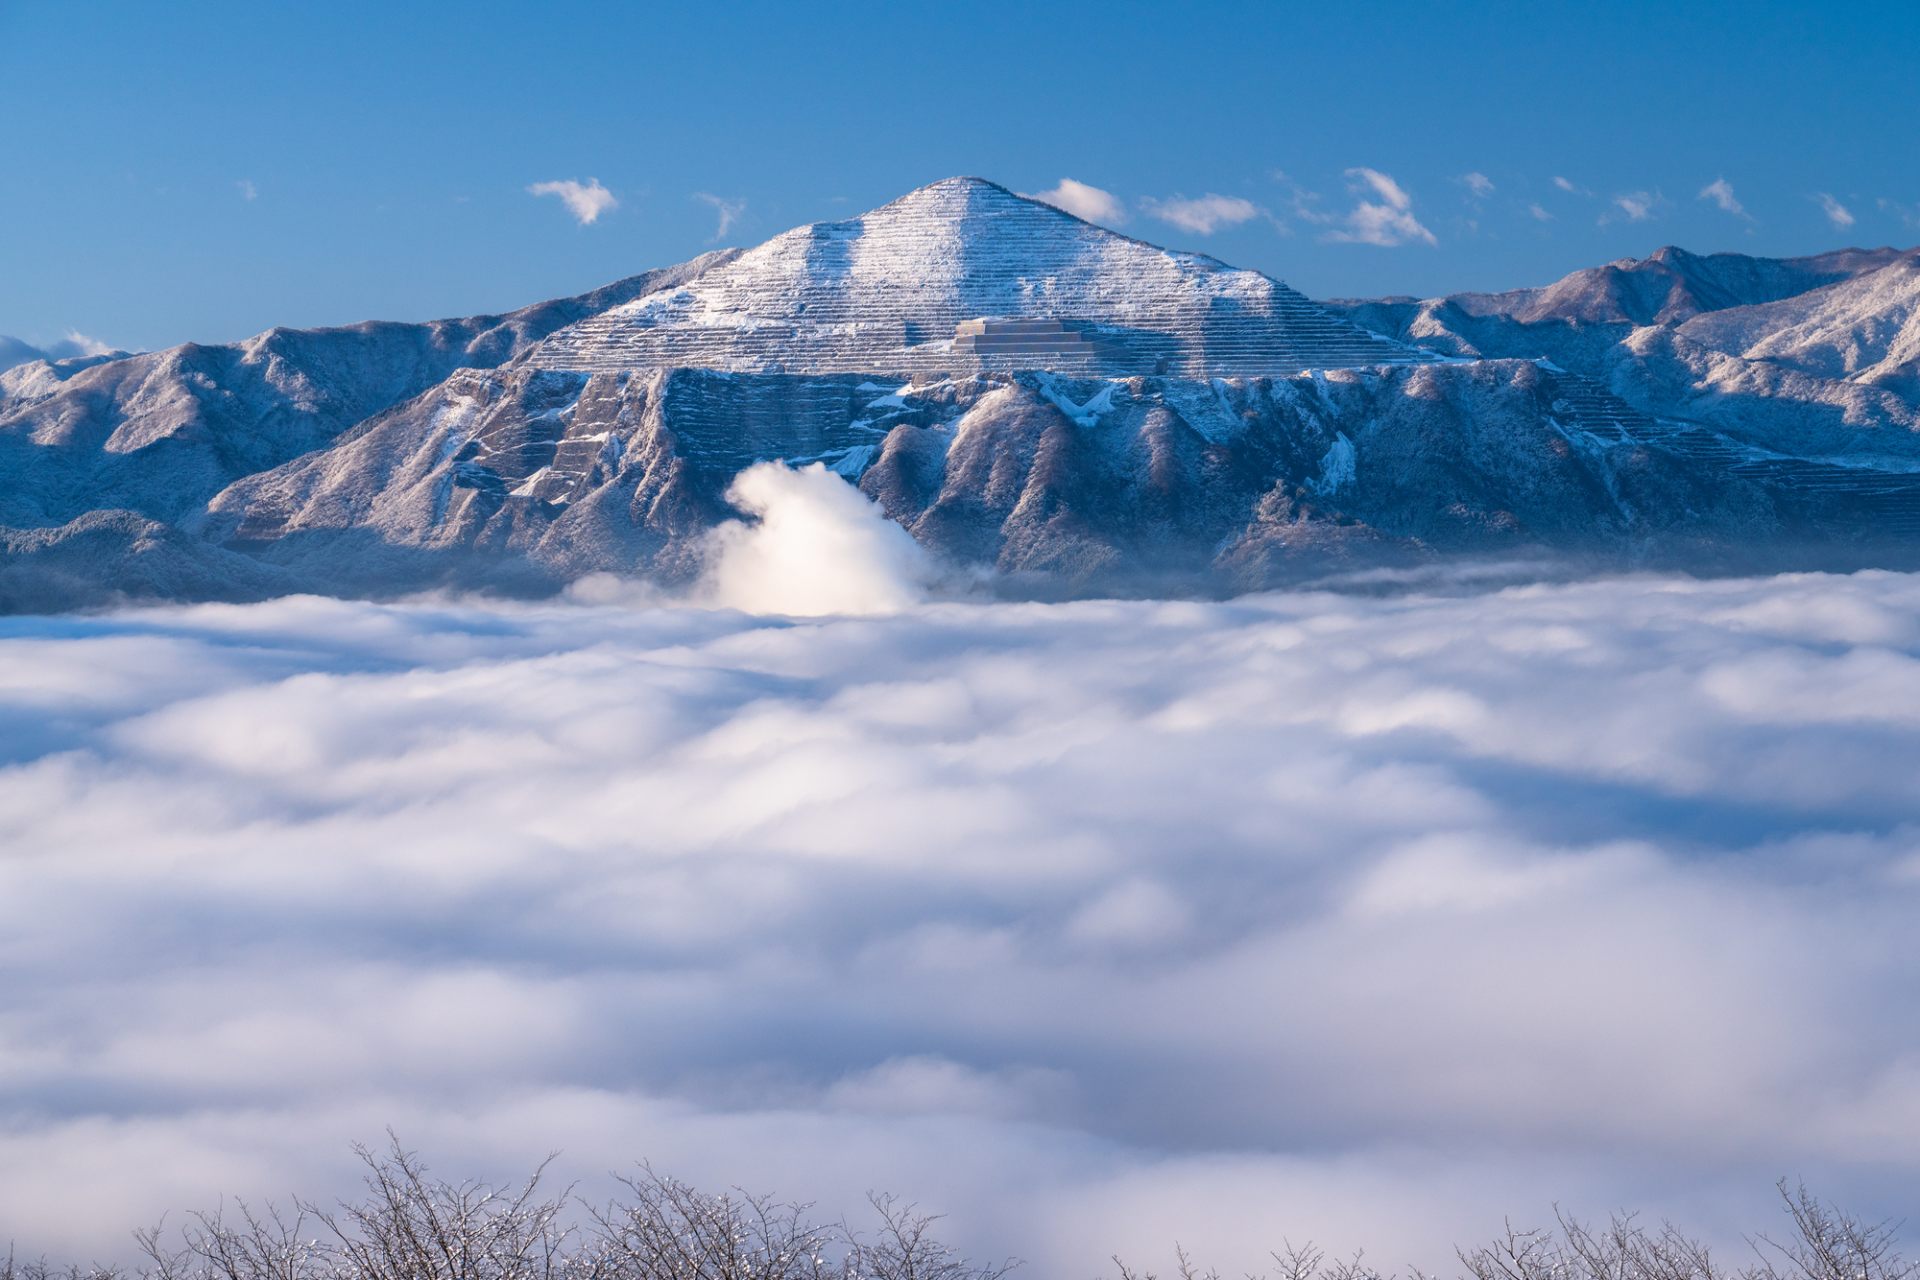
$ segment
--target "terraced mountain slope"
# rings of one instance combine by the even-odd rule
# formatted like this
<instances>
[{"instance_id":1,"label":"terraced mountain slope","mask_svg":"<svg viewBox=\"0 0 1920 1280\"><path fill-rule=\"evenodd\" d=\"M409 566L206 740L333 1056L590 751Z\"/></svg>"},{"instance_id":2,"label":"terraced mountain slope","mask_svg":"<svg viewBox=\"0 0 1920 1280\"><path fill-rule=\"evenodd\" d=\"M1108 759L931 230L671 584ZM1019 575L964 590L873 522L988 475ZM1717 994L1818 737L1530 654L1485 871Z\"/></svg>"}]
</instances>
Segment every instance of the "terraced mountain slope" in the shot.
<instances>
[{"instance_id":1,"label":"terraced mountain slope","mask_svg":"<svg viewBox=\"0 0 1920 1280\"><path fill-rule=\"evenodd\" d=\"M798 227L674 289L659 291L561 330L529 353L530 362L547 369L599 372L641 368L695 367L739 372L952 374L1039 369L1096 376L1286 376L1303 370L1418 362L1425 353L1377 337L1259 272L1235 269L1203 256L1172 252L1104 229L980 178L955 178L931 184L856 219Z\"/></svg>"}]
</instances>

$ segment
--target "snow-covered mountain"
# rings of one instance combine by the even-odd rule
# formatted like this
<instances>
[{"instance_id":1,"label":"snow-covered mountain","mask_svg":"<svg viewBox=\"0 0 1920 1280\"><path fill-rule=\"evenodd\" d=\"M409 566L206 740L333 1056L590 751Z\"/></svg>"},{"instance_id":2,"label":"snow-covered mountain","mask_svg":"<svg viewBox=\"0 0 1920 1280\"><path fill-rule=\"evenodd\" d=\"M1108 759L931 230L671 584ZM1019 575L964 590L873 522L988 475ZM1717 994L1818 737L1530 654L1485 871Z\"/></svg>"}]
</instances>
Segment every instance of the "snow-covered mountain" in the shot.
<instances>
[{"instance_id":1,"label":"snow-covered mountain","mask_svg":"<svg viewBox=\"0 0 1920 1280\"><path fill-rule=\"evenodd\" d=\"M946 560L992 567L1023 590L1121 589L1144 582L1241 587L1442 549L1519 551L1542 544L1618 548L1660 530L1676 540L1699 540L1675 514L1711 512L1716 530L1763 535L1771 519L1764 495L1749 481L1704 482L1692 467L1620 445L1606 415L1568 402L1581 391L1532 361L1485 361L1456 365L1405 365L1248 380L1096 379L1042 372L878 383L863 375L742 374L686 369L587 374L514 367L462 373L327 450L238 482L212 502L203 533L348 593L382 582L426 586L455 567L464 581L496 575L508 587L642 565L671 580L693 572L701 535L729 513L722 492L739 469L761 457L820 460L839 470Z\"/></svg>"},{"instance_id":2,"label":"snow-covered mountain","mask_svg":"<svg viewBox=\"0 0 1920 1280\"><path fill-rule=\"evenodd\" d=\"M1850 249L1795 259L1766 259L1728 253L1698 255L1667 245L1646 259L1624 259L1576 272L1549 286L1501 293L1457 295L1455 301L1472 315L1503 315L1522 322L1557 320L1596 324L1626 323L1636 325L1679 323L1710 311L1775 302L1877 270L1903 256L1895 249Z\"/></svg>"},{"instance_id":3,"label":"snow-covered mountain","mask_svg":"<svg viewBox=\"0 0 1920 1280\"><path fill-rule=\"evenodd\" d=\"M1866 386L1911 385L1920 371L1920 253L1906 253L1893 258L1877 269L1855 273L1834 283L1763 303L1739 305L1692 317L1679 327L1686 338L1702 347L1753 361L1762 361L1815 378L1845 381Z\"/></svg>"},{"instance_id":4,"label":"snow-covered mountain","mask_svg":"<svg viewBox=\"0 0 1920 1280\"><path fill-rule=\"evenodd\" d=\"M796 228L671 290L659 290L562 330L529 355L541 367L593 371L682 366L756 372L925 374L1044 367L1098 375L1253 376L1296 373L1304 368L1391 363L1419 356L1346 322L1269 277L1196 255L1172 252L1110 231L981 179L955 178L926 186L859 218Z\"/></svg>"},{"instance_id":5,"label":"snow-covered mountain","mask_svg":"<svg viewBox=\"0 0 1920 1280\"><path fill-rule=\"evenodd\" d=\"M226 484L329 444L340 432L441 381L458 368L491 367L510 361L556 330L653 289L693 276L731 255L719 252L678 267L636 275L585 295L537 304L507 314L414 324L374 323L318 330L272 329L242 343L216 346L189 344L147 354L23 363L0 374L0 526L59 525L88 511L120 508L166 522L191 516Z\"/></svg>"},{"instance_id":6,"label":"snow-covered mountain","mask_svg":"<svg viewBox=\"0 0 1920 1280\"><path fill-rule=\"evenodd\" d=\"M1550 550L1613 564L1675 561L1724 567L1904 561L1920 532L1920 403L1915 384L1920 254L1870 249L1781 261L1665 250L1515 293L1316 305L1272 278L1118 235L979 179L948 179L852 220L801 227L745 252L727 251L503 317L269 333L233 347L184 347L82 367L34 361L0 374L0 608L54 608L124 594L245 597L293 589L373 594L449 583L537 593L598 570L687 578L735 473L762 458L825 461L945 559L994 569L1008 591L1229 590L1390 560Z\"/></svg>"},{"instance_id":7,"label":"snow-covered mountain","mask_svg":"<svg viewBox=\"0 0 1920 1280\"><path fill-rule=\"evenodd\" d=\"M1545 288L1421 300L1397 299L1335 303L1350 319L1401 339L1461 357L1539 356L1598 381L1644 413L1708 424L1747 445L1790 454L1838 457L1904 468L1920 462L1920 319L1920 250L1846 250L1809 258L1767 259L1728 254L1702 256L1669 247L1644 260L1624 260L1573 274Z\"/></svg>"}]
</instances>

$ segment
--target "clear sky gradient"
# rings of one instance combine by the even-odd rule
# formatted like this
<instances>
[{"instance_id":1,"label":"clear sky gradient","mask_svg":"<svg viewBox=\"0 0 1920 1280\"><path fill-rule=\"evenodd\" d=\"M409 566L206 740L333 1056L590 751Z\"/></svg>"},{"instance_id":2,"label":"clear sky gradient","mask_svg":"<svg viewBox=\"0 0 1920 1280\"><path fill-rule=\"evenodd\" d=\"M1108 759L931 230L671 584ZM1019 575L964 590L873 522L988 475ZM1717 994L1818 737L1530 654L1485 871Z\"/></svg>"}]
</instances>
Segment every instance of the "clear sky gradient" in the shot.
<instances>
[{"instance_id":1,"label":"clear sky gradient","mask_svg":"<svg viewBox=\"0 0 1920 1280\"><path fill-rule=\"evenodd\" d=\"M1316 296L1446 292L1542 283L1578 267L1663 246L1776 254L1920 241L1920 5L1624 4L714 4L653 7L573 4L61 4L0 1L0 331L45 344L73 329L122 347L233 340L268 327L471 314L572 293L724 243L752 243L802 222L851 215L935 178L970 172L1031 192L1071 178L1111 194L1129 233L1268 271ZM618 202L588 224L534 183L595 180Z\"/></svg>"}]
</instances>

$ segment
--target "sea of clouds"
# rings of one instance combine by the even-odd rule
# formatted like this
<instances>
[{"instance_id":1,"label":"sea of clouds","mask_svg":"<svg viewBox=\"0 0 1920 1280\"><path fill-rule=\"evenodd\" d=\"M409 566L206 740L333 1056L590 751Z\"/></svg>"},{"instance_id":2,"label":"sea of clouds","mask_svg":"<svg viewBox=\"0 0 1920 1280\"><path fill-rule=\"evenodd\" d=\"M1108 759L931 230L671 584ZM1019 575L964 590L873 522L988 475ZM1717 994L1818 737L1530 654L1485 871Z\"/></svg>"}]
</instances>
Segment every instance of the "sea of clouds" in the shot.
<instances>
[{"instance_id":1,"label":"sea of clouds","mask_svg":"<svg viewBox=\"0 0 1920 1280\"><path fill-rule=\"evenodd\" d=\"M1109 1254L1164 1260L1176 1240L1229 1269L1290 1237L1444 1269L1453 1245L1551 1214L1642 1207L1722 1236L1767 1223L1772 1180L1790 1175L1870 1213L1906 1210L1920 1157L1920 577L1885 574L1711 582L1649 577L1472 591L1268 594L1225 602L974 603L925 599L929 567L824 472L761 472L740 495L763 519L725 532L695 601L657 602L602 581L552 605L299 599L0 622L0 1238L60 1257L125 1257L128 1228L232 1194L324 1196L355 1184L348 1144L394 1129L444 1174L509 1177L558 1148L561 1173L586 1180L642 1157L691 1181L816 1200L828 1217L885 1188L950 1214L943 1231L977 1254L1021 1254L1034 1275L1095 1275Z\"/></svg>"}]
</instances>

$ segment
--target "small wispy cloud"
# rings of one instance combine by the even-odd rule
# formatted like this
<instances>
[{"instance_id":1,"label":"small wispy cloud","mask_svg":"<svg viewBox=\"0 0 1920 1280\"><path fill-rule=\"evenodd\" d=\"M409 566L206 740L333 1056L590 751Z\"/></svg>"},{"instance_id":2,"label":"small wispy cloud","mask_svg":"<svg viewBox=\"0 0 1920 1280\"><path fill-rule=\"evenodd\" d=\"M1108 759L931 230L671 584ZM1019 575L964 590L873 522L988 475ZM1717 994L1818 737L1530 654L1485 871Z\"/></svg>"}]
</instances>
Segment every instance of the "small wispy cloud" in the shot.
<instances>
[{"instance_id":1,"label":"small wispy cloud","mask_svg":"<svg viewBox=\"0 0 1920 1280\"><path fill-rule=\"evenodd\" d=\"M604 213L618 206L617 198L595 178L590 178L585 185L573 179L537 182L525 189L535 197L554 196L559 198L580 225L588 225L594 222Z\"/></svg>"},{"instance_id":2,"label":"small wispy cloud","mask_svg":"<svg viewBox=\"0 0 1920 1280\"><path fill-rule=\"evenodd\" d=\"M1530 202L1527 207L1527 211L1532 218L1540 222L1548 222L1554 220L1552 214L1537 202Z\"/></svg>"},{"instance_id":3,"label":"small wispy cloud","mask_svg":"<svg viewBox=\"0 0 1920 1280\"><path fill-rule=\"evenodd\" d=\"M1459 181L1465 185L1471 197L1477 200L1484 200L1495 192L1496 186L1488 176L1475 170L1461 176Z\"/></svg>"},{"instance_id":4,"label":"small wispy cloud","mask_svg":"<svg viewBox=\"0 0 1920 1280\"><path fill-rule=\"evenodd\" d=\"M255 201L258 197L258 191L254 182L246 177L236 181L235 185L241 195L242 199L248 202Z\"/></svg>"},{"instance_id":5,"label":"small wispy cloud","mask_svg":"<svg viewBox=\"0 0 1920 1280\"><path fill-rule=\"evenodd\" d=\"M1411 197L1389 174L1366 167L1356 167L1345 170L1351 189L1360 198L1353 209L1346 214L1340 228L1327 232L1322 239L1334 242L1368 244L1383 247L1394 247L1417 241L1436 246L1438 238L1413 215Z\"/></svg>"},{"instance_id":6,"label":"small wispy cloud","mask_svg":"<svg viewBox=\"0 0 1920 1280\"><path fill-rule=\"evenodd\" d=\"M1638 190L1616 194L1611 201L1611 209L1599 217L1598 224L1603 226L1623 219L1628 222L1637 223L1651 220L1664 202L1664 198L1657 192Z\"/></svg>"},{"instance_id":7,"label":"small wispy cloud","mask_svg":"<svg viewBox=\"0 0 1920 1280\"><path fill-rule=\"evenodd\" d=\"M1315 225L1327 225L1336 221L1335 216L1327 212L1321 205L1322 198L1319 193L1304 188L1283 171L1275 170L1272 174L1273 179L1286 189L1289 208L1293 217L1303 222Z\"/></svg>"},{"instance_id":8,"label":"small wispy cloud","mask_svg":"<svg viewBox=\"0 0 1920 1280\"><path fill-rule=\"evenodd\" d=\"M1855 226L1856 218L1848 208L1830 193L1822 192L1815 194L1813 198L1821 207L1824 214L1834 228L1843 230Z\"/></svg>"},{"instance_id":9,"label":"small wispy cloud","mask_svg":"<svg viewBox=\"0 0 1920 1280\"><path fill-rule=\"evenodd\" d=\"M736 224L747 208L747 200L727 198L704 192L698 192L693 195L695 200L709 204L716 211L717 225L712 241L717 242L724 238Z\"/></svg>"},{"instance_id":10,"label":"small wispy cloud","mask_svg":"<svg viewBox=\"0 0 1920 1280\"><path fill-rule=\"evenodd\" d=\"M1711 201L1725 212L1742 219L1753 220L1737 197L1732 184L1722 176L1701 189L1698 195L1699 199Z\"/></svg>"},{"instance_id":11,"label":"small wispy cloud","mask_svg":"<svg viewBox=\"0 0 1920 1280\"><path fill-rule=\"evenodd\" d=\"M1063 210L1087 221L1113 226L1123 225L1127 220L1126 210L1122 201L1108 191L1064 176L1056 186L1046 191L1034 193L1029 197Z\"/></svg>"},{"instance_id":12,"label":"small wispy cloud","mask_svg":"<svg viewBox=\"0 0 1920 1280\"><path fill-rule=\"evenodd\" d=\"M1920 206L1909 206L1881 196L1876 202L1876 207L1883 212L1895 217L1905 226L1911 228L1920 227Z\"/></svg>"},{"instance_id":13,"label":"small wispy cloud","mask_svg":"<svg viewBox=\"0 0 1920 1280\"><path fill-rule=\"evenodd\" d=\"M1244 198L1209 193L1197 198L1175 196L1164 200L1149 198L1142 201L1142 207L1153 217L1198 235L1209 235L1223 227L1241 224L1259 216L1259 207Z\"/></svg>"},{"instance_id":14,"label":"small wispy cloud","mask_svg":"<svg viewBox=\"0 0 1920 1280\"><path fill-rule=\"evenodd\" d=\"M1556 175L1552 179L1553 185L1560 190L1569 194L1584 195L1590 195L1591 192L1579 186L1564 176Z\"/></svg>"}]
</instances>

